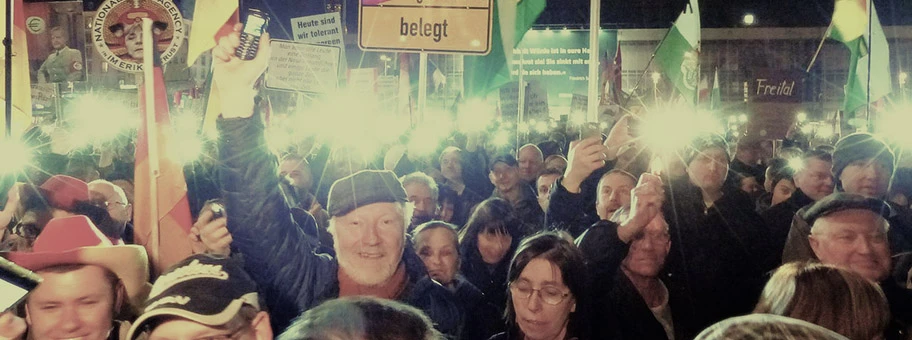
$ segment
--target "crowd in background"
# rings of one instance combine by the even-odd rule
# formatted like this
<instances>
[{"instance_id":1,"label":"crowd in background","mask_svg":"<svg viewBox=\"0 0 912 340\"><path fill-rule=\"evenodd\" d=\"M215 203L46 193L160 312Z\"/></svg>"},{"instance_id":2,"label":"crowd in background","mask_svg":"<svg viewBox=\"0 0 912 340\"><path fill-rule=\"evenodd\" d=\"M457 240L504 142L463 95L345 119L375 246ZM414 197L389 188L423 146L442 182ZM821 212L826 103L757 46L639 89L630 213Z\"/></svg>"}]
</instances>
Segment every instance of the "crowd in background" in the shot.
<instances>
[{"instance_id":1,"label":"crowd in background","mask_svg":"<svg viewBox=\"0 0 912 340\"><path fill-rule=\"evenodd\" d=\"M899 168L892 146L874 134L848 134L831 146L772 148L759 139L728 140L713 133L698 136L659 163L629 127L636 117L624 116L603 136L546 140L507 151L488 147L483 134L453 135L432 158L410 154L406 148L391 146L383 156L371 160L329 145L274 151L266 146L267 131L252 85L266 67L268 47L253 61L240 61L231 54L238 43L236 35L215 47L215 78L225 110L218 122L219 139L212 158L184 168L195 222L187 239L196 253L161 273L152 273L145 247L133 244L133 184L129 146L92 156L39 154L40 171L29 172L9 190L0 221L4 227L1 256L36 273L44 280L13 310L0 314L0 338L175 339L753 339L770 337L796 339L907 339L912 325L912 225L910 169ZM37 128L25 137L39 142L45 138Z\"/></svg>"}]
</instances>

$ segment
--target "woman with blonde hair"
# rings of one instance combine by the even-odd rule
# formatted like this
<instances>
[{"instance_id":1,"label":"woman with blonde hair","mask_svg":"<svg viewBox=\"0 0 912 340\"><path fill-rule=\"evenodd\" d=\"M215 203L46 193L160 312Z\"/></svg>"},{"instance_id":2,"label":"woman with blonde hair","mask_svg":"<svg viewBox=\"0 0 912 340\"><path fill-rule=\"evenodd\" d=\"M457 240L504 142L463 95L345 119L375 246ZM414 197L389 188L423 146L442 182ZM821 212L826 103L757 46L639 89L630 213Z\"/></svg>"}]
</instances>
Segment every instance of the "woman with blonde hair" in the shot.
<instances>
[{"instance_id":1,"label":"woman with blonde hair","mask_svg":"<svg viewBox=\"0 0 912 340\"><path fill-rule=\"evenodd\" d=\"M807 321L834 331L854 340L882 339L890 319L888 305L883 292L878 285L848 270L818 263L802 262L792 262L779 267L765 286L754 312L780 315Z\"/></svg>"}]
</instances>

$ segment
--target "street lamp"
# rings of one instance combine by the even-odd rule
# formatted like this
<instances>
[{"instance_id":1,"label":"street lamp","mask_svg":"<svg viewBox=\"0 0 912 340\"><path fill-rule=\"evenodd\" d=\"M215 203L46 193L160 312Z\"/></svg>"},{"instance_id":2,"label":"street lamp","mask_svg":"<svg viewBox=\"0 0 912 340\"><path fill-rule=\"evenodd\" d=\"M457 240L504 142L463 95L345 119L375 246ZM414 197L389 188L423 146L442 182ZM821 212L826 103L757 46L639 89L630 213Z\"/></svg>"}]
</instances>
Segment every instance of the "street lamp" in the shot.
<instances>
[{"instance_id":1,"label":"street lamp","mask_svg":"<svg viewBox=\"0 0 912 340\"><path fill-rule=\"evenodd\" d=\"M756 20L754 14L748 13L742 17L742 23L746 26L751 26L755 24Z\"/></svg>"}]
</instances>

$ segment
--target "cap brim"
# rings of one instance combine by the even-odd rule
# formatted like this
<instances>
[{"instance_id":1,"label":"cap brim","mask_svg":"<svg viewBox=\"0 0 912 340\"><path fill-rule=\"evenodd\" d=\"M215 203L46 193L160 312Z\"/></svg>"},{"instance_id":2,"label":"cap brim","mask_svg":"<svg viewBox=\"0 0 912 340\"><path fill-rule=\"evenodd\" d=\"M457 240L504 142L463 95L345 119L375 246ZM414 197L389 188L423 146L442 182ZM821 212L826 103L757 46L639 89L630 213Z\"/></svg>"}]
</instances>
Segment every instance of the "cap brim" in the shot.
<instances>
[{"instance_id":1,"label":"cap brim","mask_svg":"<svg viewBox=\"0 0 912 340\"><path fill-rule=\"evenodd\" d=\"M110 270L118 276L124 285L131 303L135 305L141 305L149 291L148 283L149 279L149 270L147 254L143 246L131 245L84 247L62 252L9 252L4 254L7 259L25 268L36 272L56 265L75 264L96 265Z\"/></svg>"},{"instance_id":2,"label":"cap brim","mask_svg":"<svg viewBox=\"0 0 912 340\"><path fill-rule=\"evenodd\" d=\"M129 331L127 339L133 340L141 333L141 329L151 320L156 317L163 316L175 316L208 326L218 326L223 325L230 321L240 310L244 304L249 304L259 309L258 297L257 293L248 293L238 299L234 300L225 307L220 313L212 315L205 315L194 313L185 309L169 307L156 308L139 316L134 322Z\"/></svg>"}]
</instances>

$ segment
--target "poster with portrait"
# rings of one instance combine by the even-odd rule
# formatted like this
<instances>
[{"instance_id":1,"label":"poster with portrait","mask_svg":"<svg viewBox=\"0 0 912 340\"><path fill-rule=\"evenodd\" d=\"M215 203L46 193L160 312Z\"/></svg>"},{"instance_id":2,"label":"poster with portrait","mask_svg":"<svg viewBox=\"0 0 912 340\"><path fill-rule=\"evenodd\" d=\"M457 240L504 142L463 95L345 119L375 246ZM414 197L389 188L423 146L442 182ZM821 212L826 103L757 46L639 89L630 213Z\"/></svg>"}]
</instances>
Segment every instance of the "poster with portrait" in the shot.
<instances>
[{"instance_id":1,"label":"poster with portrait","mask_svg":"<svg viewBox=\"0 0 912 340\"><path fill-rule=\"evenodd\" d=\"M142 19L147 18L152 20L153 41L163 63L166 63L177 55L185 38L187 29L178 7L170 0L107 0L99 6L92 23L91 42L105 61L119 70L132 73L142 72L143 47L142 42L143 38Z\"/></svg>"},{"instance_id":2,"label":"poster with portrait","mask_svg":"<svg viewBox=\"0 0 912 340\"><path fill-rule=\"evenodd\" d=\"M27 41L31 82L35 84L77 82L85 80L85 40L86 34L83 13L83 1L30 1L26 0L23 5L26 18Z\"/></svg>"}]
</instances>

